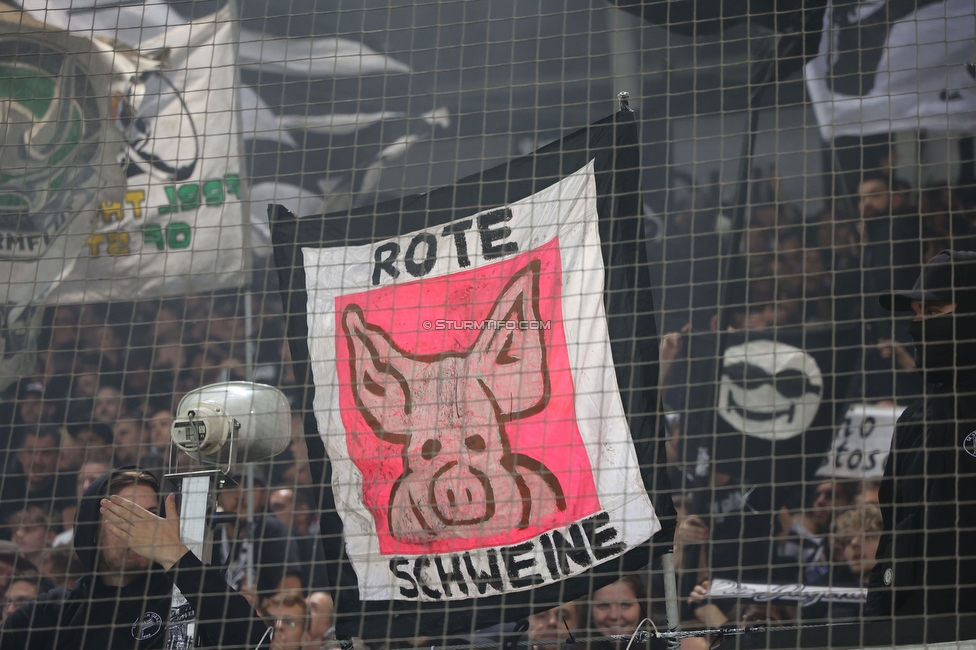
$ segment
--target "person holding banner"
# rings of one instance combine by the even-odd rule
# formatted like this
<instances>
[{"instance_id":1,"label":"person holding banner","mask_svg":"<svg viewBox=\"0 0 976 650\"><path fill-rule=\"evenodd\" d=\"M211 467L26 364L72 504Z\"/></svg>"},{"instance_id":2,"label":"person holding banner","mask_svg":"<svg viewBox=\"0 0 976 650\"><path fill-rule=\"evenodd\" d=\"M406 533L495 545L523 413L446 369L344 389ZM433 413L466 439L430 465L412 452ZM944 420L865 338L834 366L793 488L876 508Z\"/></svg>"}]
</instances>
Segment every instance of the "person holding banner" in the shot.
<instances>
[{"instance_id":1,"label":"person holding banner","mask_svg":"<svg viewBox=\"0 0 976 650\"><path fill-rule=\"evenodd\" d=\"M915 315L908 328L915 342L915 363L926 384L925 394L906 408L898 421L879 494L884 526L877 554L878 561L870 575L867 615L891 617L954 615L976 612L976 415L976 273L976 252L944 250L926 263L912 290L891 292L880 295L881 306L892 311L910 311Z\"/></svg>"}]
</instances>

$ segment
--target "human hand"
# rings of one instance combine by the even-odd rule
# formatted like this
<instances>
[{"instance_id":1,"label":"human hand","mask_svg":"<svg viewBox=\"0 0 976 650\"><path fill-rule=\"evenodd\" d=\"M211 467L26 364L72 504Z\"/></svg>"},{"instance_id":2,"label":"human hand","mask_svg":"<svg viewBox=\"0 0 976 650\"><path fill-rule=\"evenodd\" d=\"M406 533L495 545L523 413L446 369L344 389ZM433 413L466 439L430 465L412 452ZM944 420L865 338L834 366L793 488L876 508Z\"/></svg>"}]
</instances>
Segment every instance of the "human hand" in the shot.
<instances>
[{"instance_id":1,"label":"human hand","mask_svg":"<svg viewBox=\"0 0 976 650\"><path fill-rule=\"evenodd\" d=\"M256 585L248 582L246 576L242 581L238 591L239 594L244 597L255 611L261 616L266 618L270 618L260 605L260 599L257 593Z\"/></svg>"},{"instance_id":2,"label":"human hand","mask_svg":"<svg viewBox=\"0 0 976 650\"><path fill-rule=\"evenodd\" d=\"M793 522L793 518L788 508L784 504L781 508L777 516L779 526L778 537L786 537L790 535L792 531Z\"/></svg>"},{"instance_id":3,"label":"human hand","mask_svg":"<svg viewBox=\"0 0 976 650\"><path fill-rule=\"evenodd\" d=\"M705 602L708 596L711 584L709 580L704 580L692 590L692 592L688 599L688 603L692 608L695 619L707 627L717 629L728 622L728 618L720 608L714 604Z\"/></svg>"},{"instance_id":4,"label":"human hand","mask_svg":"<svg viewBox=\"0 0 976 650\"><path fill-rule=\"evenodd\" d=\"M893 351L892 339L880 338L876 346L878 351L880 355L883 359L887 359L891 358Z\"/></svg>"},{"instance_id":5,"label":"human hand","mask_svg":"<svg viewBox=\"0 0 976 650\"><path fill-rule=\"evenodd\" d=\"M659 358L662 361L671 361L675 359L681 351L683 347L683 335L690 330L692 324L688 323L678 331L665 334L661 339L660 345Z\"/></svg>"},{"instance_id":6,"label":"human hand","mask_svg":"<svg viewBox=\"0 0 976 650\"><path fill-rule=\"evenodd\" d=\"M176 507L175 494L167 496L166 505L167 516L163 518L145 509L132 501L116 495L101 501L101 512L104 517L104 524L135 553L162 566L168 571L189 550L182 542L180 535L180 524Z\"/></svg>"},{"instance_id":7,"label":"human hand","mask_svg":"<svg viewBox=\"0 0 976 650\"><path fill-rule=\"evenodd\" d=\"M705 580L694 587L688 599L688 603L692 604L704 602L708 595L708 592L710 588L710 580Z\"/></svg>"},{"instance_id":8,"label":"human hand","mask_svg":"<svg viewBox=\"0 0 976 650\"><path fill-rule=\"evenodd\" d=\"M910 371L916 368L914 357L902 344L894 340L886 338L882 338L878 340L877 349L881 357L887 360L894 356L897 368L902 370Z\"/></svg>"},{"instance_id":9,"label":"human hand","mask_svg":"<svg viewBox=\"0 0 976 650\"><path fill-rule=\"evenodd\" d=\"M704 520L697 516L692 515L681 518L675 532L675 542L681 544L694 544L707 542L709 538L709 529Z\"/></svg>"}]
</instances>

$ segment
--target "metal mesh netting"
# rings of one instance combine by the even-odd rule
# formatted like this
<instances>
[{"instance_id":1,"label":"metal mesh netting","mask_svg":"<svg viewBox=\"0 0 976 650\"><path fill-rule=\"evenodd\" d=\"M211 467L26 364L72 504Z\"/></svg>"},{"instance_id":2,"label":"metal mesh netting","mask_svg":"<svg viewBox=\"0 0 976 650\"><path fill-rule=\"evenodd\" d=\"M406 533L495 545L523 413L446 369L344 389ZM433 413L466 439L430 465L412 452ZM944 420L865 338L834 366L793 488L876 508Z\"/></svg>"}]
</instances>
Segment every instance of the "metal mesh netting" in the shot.
<instances>
[{"instance_id":1,"label":"metal mesh netting","mask_svg":"<svg viewBox=\"0 0 976 650\"><path fill-rule=\"evenodd\" d=\"M548 1L407 2L10 0L0 6L0 592L4 605L0 648L379 647L650 647L907 645L975 638L976 387L976 5L970 0Z\"/></svg>"}]
</instances>

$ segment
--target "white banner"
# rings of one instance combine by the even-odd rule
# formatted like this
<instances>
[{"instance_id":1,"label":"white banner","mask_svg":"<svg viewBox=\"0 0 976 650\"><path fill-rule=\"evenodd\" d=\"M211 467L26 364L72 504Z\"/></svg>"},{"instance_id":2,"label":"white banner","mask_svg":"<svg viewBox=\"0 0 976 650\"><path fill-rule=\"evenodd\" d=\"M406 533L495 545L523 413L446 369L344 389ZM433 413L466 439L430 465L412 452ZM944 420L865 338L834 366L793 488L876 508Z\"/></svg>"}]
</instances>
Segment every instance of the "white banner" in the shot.
<instances>
[{"instance_id":1,"label":"white banner","mask_svg":"<svg viewBox=\"0 0 976 650\"><path fill-rule=\"evenodd\" d=\"M265 98L258 94L262 88L240 85L239 115L243 141L255 142L250 160L252 176L249 186L252 254L261 257L271 254L267 204L281 204L297 215L322 214L374 202L385 169L402 163L407 151L416 143L429 138L434 130L450 127L451 119L445 107L417 114L407 111L409 103L403 96L392 103L402 108L363 113L324 113L330 103L296 101L276 87L267 86ZM274 33L242 30L237 41L237 68L287 76L286 87L296 88L303 84L324 83L333 78L411 74L411 67L391 56L376 51L357 40L321 34L306 39ZM157 46L165 34L166 46L188 19L164 0L135 0L121 4L116 0L21 0L26 13L50 24L140 51ZM333 156L307 157L298 143L308 135L325 134L342 137L381 123L398 140L370 152L371 160L364 175L356 169L332 170ZM262 149L261 143L278 143L273 157L266 146ZM400 136L404 129L408 132L407 141ZM252 27L262 22L250 20Z\"/></svg>"},{"instance_id":2,"label":"white banner","mask_svg":"<svg viewBox=\"0 0 976 650\"><path fill-rule=\"evenodd\" d=\"M864 603L868 592L865 588L854 587L850 588L825 586L826 587L795 584L776 584L740 583L724 579L714 579L707 595L712 598L733 598L765 603L793 604L803 607L822 602Z\"/></svg>"},{"instance_id":3,"label":"white banner","mask_svg":"<svg viewBox=\"0 0 976 650\"><path fill-rule=\"evenodd\" d=\"M114 154L120 145L118 134L111 126L110 102L113 73L113 55L97 42L37 23L19 11L5 10L0 4L0 389L30 370L42 311L36 307L57 287L82 252L99 205L122 199L124 180Z\"/></svg>"},{"instance_id":4,"label":"white banner","mask_svg":"<svg viewBox=\"0 0 976 650\"><path fill-rule=\"evenodd\" d=\"M604 308L604 269L598 227L595 175L591 164L518 203L369 245L302 249L307 285L309 354L316 387L314 409L333 469L333 492L362 600L460 600L526 590L576 575L648 540L660 527L643 481L616 380Z\"/></svg>"},{"instance_id":5,"label":"white banner","mask_svg":"<svg viewBox=\"0 0 976 650\"><path fill-rule=\"evenodd\" d=\"M238 24L230 5L218 13L192 23L171 28L163 35L142 42L138 58L116 54L116 70L127 72L125 84L117 85L112 96L116 121L126 141L118 153L127 177L124 196L116 201L102 203L93 231L87 236L82 256L54 299L61 303L141 299L243 286L248 265L246 204L242 179L240 117L236 109L237 85L236 59Z\"/></svg>"},{"instance_id":6,"label":"white banner","mask_svg":"<svg viewBox=\"0 0 976 650\"><path fill-rule=\"evenodd\" d=\"M806 65L805 75L808 90L822 135L827 140L840 136L855 136L924 129L943 132L971 133L976 131L976 85L964 65L973 62L976 49L976 2L972 0L920 0L915 3L869 0L837 7L829 4L824 16L824 30L818 55Z\"/></svg>"},{"instance_id":7,"label":"white banner","mask_svg":"<svg viewBox=\"0 0 976 650\"><path fill-rule=\"evenodd\" d=\"M817 472L817 476L841 479L858 479L879 478L883 475L885 463L890 450L891 442L897 420L905 407L862 405L851 405L837 431L833 445Z\"/></svg>"}]
</instances>

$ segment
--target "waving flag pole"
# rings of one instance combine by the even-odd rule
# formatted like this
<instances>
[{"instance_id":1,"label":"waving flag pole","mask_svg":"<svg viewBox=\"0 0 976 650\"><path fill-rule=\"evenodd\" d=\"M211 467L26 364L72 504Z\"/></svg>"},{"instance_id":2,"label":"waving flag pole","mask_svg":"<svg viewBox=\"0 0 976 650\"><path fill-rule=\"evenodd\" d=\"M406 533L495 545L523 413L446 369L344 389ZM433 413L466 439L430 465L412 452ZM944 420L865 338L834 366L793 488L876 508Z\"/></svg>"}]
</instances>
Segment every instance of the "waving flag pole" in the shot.
<instances>
[{"instance_id":1,"label":"waving flag pole","mask_svg":"<svg viewBox=\"0 0 976 650\"><path fill-rule=\"evenodd\" d=\"M661 557L664 582L666 615L669 632L678 632L680 625L680 611L673 546L673 533L672 540ZM633 113L629 106L630 93L626 91L620 91L617 96L619 103L619 111ZM668 644L669 650L680 650L680 638L676 636L668 637ZM662 406L659 401L658 408L662 413Z\"/></svg>"}]
</instances>

